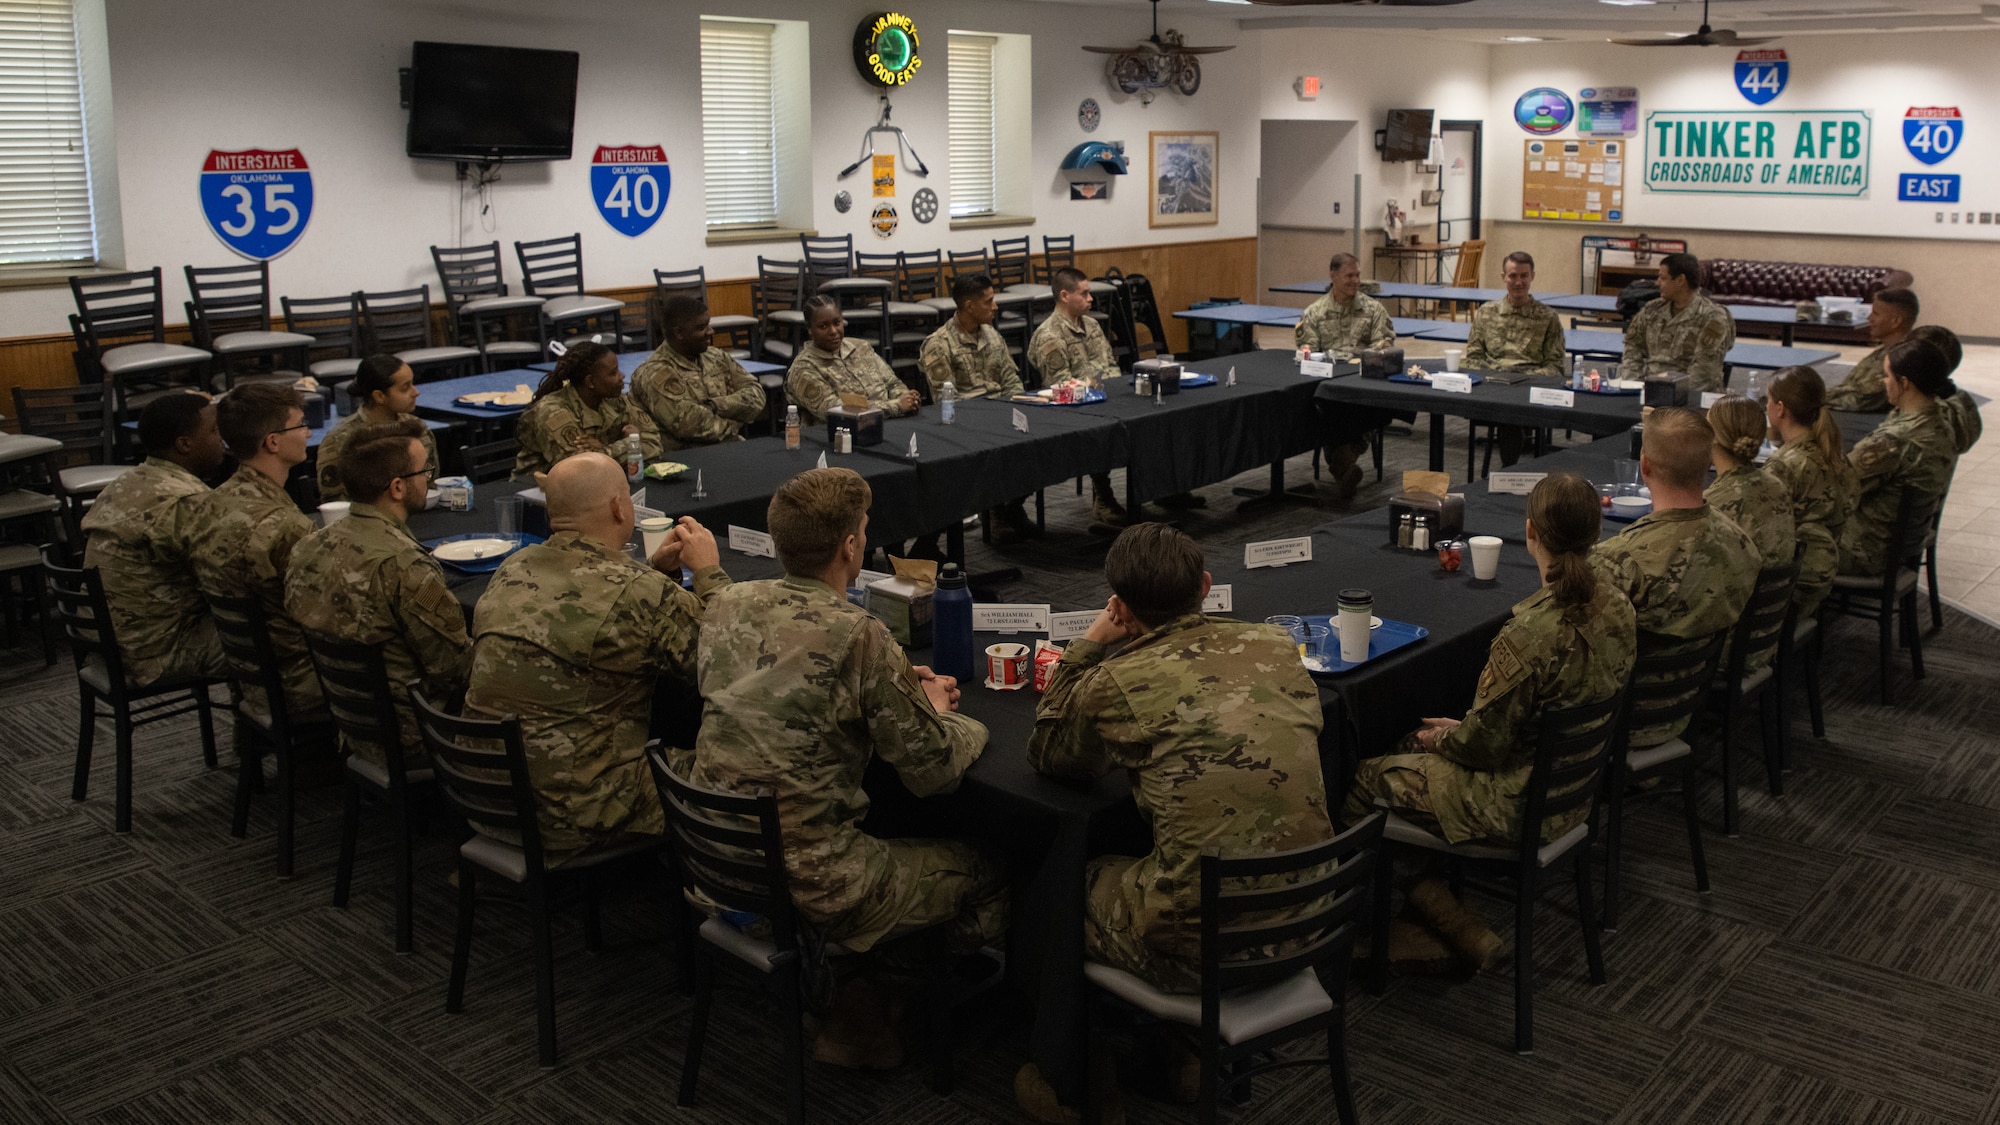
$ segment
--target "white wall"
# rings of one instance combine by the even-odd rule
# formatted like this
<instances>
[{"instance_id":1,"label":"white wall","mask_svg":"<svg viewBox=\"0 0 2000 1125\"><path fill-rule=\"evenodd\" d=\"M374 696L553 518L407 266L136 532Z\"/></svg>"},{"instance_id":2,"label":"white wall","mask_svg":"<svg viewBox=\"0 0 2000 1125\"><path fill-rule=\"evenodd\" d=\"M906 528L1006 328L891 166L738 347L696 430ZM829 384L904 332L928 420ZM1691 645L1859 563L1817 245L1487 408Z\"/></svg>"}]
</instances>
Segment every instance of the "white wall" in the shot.
<instances>
[{"instance_id":1,"label":"white wall","mask_svg":"<svg viewBox=\"0 0 2000 1125\"><path fill-rule=\"evenodd\" d=\"M1350 229L1353 224L1353 182L1361 160L1358 123L1315 120L1265 120L1261 127L1262 220L1263 225Z\"/></svg>"},{"instance_id":2,"label":"white wall","mask_svg":"<svg viewBox=\"0 0 2000 1125\"><path fill-rule=\"evenodd\" d=\"M705 247L701 179L698 19L702 12L812 21L812 220L822 233L850 233L870 249L974 249L997 236L1076 234L1079 248L1254 236L1259 66L1255 37L1222 20L1173 18L1192 43L1245 43L1238 51L1203 58L1203 87L1193 99L1162 92L1149 108L1110 89L1099 57L1077 44L1134 42L1148 30L1144 10L1070 7L1013 0L941 0L918 11L925 65L919 78L894 96L895 117L932 171L927 181L900 169L896 202L904 222L894 238L878 241L867 229L868 178L863 171L836 183L877 114L876 90L857 75L850 60L853 25L880 4L783 0L722 4L675 0L598 0L588 5L499 0L470 4L436 0L106 0L127 263L166 268L170 320L183 296L178 267L237 261L207 228L196 194L200 162L210 149L300 148L313 170L316 201L308 232L272 269L274 291L304 296L436 282L427 247L499 239L513 279L511 242L582 231L588 284L598 287L649 283L651 269L704 264L712 277L747 277L758 253L796 257L796 243ZM574 160L506 167L486 217L469 196L460 222L461 192L449 164L407 160L396 75L417 38L582 51ZM1039 171L1029 179L1036 226L951 232L944 217L926 226L909 219L909 199L920 185L937 191L948 214L945 29L1033 34L1033 140L1011 157ZM1222 135L1218 226L1148 229L1145 184L1147 131L1215 130ZM674 177L661 221L636 240L613 232L589 199L589 158L597 144L664 144ZM1134 174L1115 184L1109 202L1071 202L1056 165L1085 135L1076 123L1075 106L1088 95L1104 108L1095 138L1126 141ZM65 288L0 291L0 336L62 333L72 304ZM858 204L843 217L831 203L844 187Z\"/></svg>"}]
</instances>

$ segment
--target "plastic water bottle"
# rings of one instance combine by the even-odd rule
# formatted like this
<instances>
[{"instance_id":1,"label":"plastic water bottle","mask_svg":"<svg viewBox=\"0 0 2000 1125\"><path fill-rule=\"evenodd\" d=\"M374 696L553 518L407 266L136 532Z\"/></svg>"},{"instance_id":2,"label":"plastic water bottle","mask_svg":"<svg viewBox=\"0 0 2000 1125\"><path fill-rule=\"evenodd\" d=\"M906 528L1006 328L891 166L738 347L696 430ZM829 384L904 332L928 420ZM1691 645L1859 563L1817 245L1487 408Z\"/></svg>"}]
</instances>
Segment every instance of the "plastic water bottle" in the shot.
<instances>
[{"instance_id":1,"label":"plastic water bottle","mask_svg":"<svg viewBox=\"0 0 2000 1125\"><path fill-rule=\"evenodd\" d=\"M629 483L640 481L643 471L643 454L639 435L635 433L626 436L623 451L623 460Z\"/></svg>"},{"instance_id":2,"label":"plastic water bottle","mask_svg":"<svg viewBox=\"0 0 2000 1125\"><path fill-rule=\"evenodd\" d=\"M939 397L940 417L943 424L950 425L955 423L955 403L958 395L953 381L947 380L941 387Z\"/></svg>"},{"instance_id":3,"label":"plastic water bottle","mask_svg":"<svg viewBox=\"0 0 2000 1125\"><path fill-rule=\"evenodd\" d=\"M786 409L785 426L785 449L790 450L796 450L800 448L801 436L801 426L797 405L788 405Z\"/></svg>"},{"instance_id":4,"label":"plastic water bottle","mask_svg":"<svg viewBox=\"0 0 2000 1125\"><path fill-rule=\"evenodd\" d=\"M955 677L962 686L971 684L975 675L972 617L972 600L965 575L955 563L945 563L937 580L933 603L933 669L937 674Z\"/></svg>"}]
</instances>

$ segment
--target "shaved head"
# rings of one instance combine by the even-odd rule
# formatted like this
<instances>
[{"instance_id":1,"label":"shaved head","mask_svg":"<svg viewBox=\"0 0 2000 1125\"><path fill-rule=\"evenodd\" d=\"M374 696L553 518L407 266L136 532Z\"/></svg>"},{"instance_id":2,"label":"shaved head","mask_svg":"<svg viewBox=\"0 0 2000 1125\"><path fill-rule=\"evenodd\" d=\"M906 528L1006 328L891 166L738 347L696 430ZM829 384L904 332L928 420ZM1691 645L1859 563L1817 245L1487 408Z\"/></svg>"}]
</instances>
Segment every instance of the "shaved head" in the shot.
<instances>
[{"instance_id":1,"label":"shaved head","mask_svg":"<svg viewBox=\"0 0 2000 1125\"><path fill-rule=\"evenodd\" d=\"M552 528L569 528L579 523L601 520L608 504L629 496L626 474L616 461L603 453L585 452L566 457L544 474L539 475Z\"/></svg>"}]
</instances>

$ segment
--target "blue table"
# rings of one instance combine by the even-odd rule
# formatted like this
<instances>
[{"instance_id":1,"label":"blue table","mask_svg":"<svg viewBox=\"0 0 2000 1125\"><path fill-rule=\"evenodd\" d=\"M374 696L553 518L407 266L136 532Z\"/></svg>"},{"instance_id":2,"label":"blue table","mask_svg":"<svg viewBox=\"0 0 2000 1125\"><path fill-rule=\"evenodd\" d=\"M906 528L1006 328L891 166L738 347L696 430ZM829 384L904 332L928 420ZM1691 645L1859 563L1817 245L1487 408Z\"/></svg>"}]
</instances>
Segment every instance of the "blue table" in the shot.
<instances>
[{"instance_id":1,"label":"blue table","mask_svg":"<svg viewBox=\"0 0 2000 1125\"><path fill-rule=\"evenodd\" d=\"M346 419L347 415L331 416L321 425L309 430L308 441L308 451L315 451L335 426ZM424 419L427 429L434 431L449 429L451 422L433 419ZM139 423L134 419L120 423L124 430L136 436Z\"/></svg>"},{"instance_id":2,"label":"blue table","mask_svg":"<svg viewBox=\"0 0 2000 1125\"><path fill-rule=\"evenodd\" d=\"M641 350L617 354L620 371L629 377L637 368L655 353ZM739 360L740 365L750 374L757 375L786 371L784 366L756 360ZM553 361L544 361L528 365L528 370L540 373L552 371L556 365Z\"/></svg>"},{"instance_id":3,"label":"blue table","mask_svg":"<svg viewBox=\"0 0 2000 1125\"><path fill-rule=\"evenodd\" d=\"M1797 322L1795 309L1785 306L1767 306L1723 304L1737 323L1773 324L1781 327L1781 346L1793 347ZM1601 314L1617 312L1618 296L1607 294L1581 294L1545 298L1544 303L1559 311L1582 312ZM1853 327L1862 327L1867 323L1865 319L1853 322Z\"/></svg>"},{"instance_id":4,"label":"blue table","mask_svg":"<svg viewBox=\"0 0 2000 1125\"><path fill-rule=\"evenodd\" d=\"M1839 353L1835 350L1738 343L1725 355L1725 363L1730 366L1772 369L1788 366L1811 366L1837 357ZM1623 355L1625 345L1622 333L1606 331L1569 329L1565 331L1565 348L1571 354L1588 354L1618 357ZM1469 338L1469 325L1448 323L1440 327L1416 333L1418 339L1463 343Z\"/></svg>"}]
</instances>

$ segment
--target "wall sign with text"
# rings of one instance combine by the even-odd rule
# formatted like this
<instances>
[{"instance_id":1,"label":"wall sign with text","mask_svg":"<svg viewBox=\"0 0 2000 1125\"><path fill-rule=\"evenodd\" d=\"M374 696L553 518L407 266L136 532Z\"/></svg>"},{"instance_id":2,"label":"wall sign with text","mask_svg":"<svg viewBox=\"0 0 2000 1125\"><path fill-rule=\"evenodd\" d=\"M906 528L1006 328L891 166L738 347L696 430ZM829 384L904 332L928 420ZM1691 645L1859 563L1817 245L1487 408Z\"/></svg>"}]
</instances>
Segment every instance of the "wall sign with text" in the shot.
<instances>
[{"instance_id":1,"label":"wall sign with text","mask_svg":"<svg viewBox=\"0 0 2000 1125\"><path fill-rule=\"evenodd\" d=\"M1734 82L1740 93L1754 105L1765 105L1776 99L1788 83L1789 62L1783 49L1753 50L1745 49L1739 52L1734 65Z\"/></svg>"},{"instance_id":2,"label":"wall sign with text","mask_svg":"<svg viewBox=\"0 0 2000 1125\"><path fill-rule=\"evenodd\" d=\"M1643 181L1649 191L1671 193L1779 195L1862 198L1868 193L1872 120L1867 110L1813 110L1809 111L1653 111L1646 115L1647 150Z\"/></svg>"},{"instance_id":3,"label":"wall sign with text","mask_svg":"<svg viewBox=\"0 0 2000 1125\"><path fill-rule=\"evenodd\" d=\"M268 260L283 254L297 243L308 225L314 200L312 175L300 150L249 150L235 151L210 150L200 176L199 196L210 229L233 252L254 260Z\"/></svg>"},{"instance_id":4,"label":"wall sign with text","mask_svg":"<svg viewBox=\"0 0 2000 1125\"><path fill-rule=\"evenodd\" d=\"M911 81L922 64L919 55L920 40L913 17L897 12L878 12L865 17L856 27L853 45L854 61L861 76L872 84L886 88L902 86Z\"/></svg>"},{"instance_id":5,"label":"wall sign with text","mask_svg":"<svg viewBox=\"0 0 2000 1125\"><path fill-rule=\"evenodd\" d=\"M1957 151L1963 138L1964 120L1958 107L1909 107L1903 122L1902 135L1906 148L1915 159L1926 165L1937 165Z\"/></svg>"},{"instance_id":6,"label":"wall sign with text","mask_svg":"<svg viewBox=\"0 0 2000 1125\"><path fill-rule=\"evenodd\" d=\"M1534 135L1549 135L1560 132L1569 125L1575 114L1575 104L1565 92L1549 87L1539 87L1530 90L1517 98L1514 108L1514 117L1523 130Z\"/></svg>"},{"instance_id":7,"label":"wall sign with text","mask_svg":"<svg viewBox=\"0 0 2000 1125\"><path fill-rule=\"evenodd\" d=\"M670 168L662 146L597 146L591 168L591 187L594 202L600 214L613 229L629 237L637 237L652 227L664 210L671 186Z\"/></svg>"}]
</instances>

